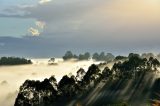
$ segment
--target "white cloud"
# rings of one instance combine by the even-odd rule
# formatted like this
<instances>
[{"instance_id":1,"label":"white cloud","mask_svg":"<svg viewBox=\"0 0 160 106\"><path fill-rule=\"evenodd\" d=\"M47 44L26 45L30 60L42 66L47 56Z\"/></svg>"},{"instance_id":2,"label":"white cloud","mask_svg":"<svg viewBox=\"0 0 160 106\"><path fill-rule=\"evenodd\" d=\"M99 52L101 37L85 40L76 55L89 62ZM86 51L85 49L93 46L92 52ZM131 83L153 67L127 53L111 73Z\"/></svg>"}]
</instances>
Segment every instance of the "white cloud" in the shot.
<instances>
[{"instance_id":1,"label":"white cloud","mask_svg":"<svg viewBox=\"0 0 160 106\"><path fill-rule=\"evenodd\" d=\"M51 0L40 0L39 3L39 4L43 4L46 3L53 1Z\"/></svg>"},{"instance_id":2,"label":"white cloud","mask_svg":"<svg viewBox=\"0 0 160 106\"><path fill-rule=\"evenodd\" d=\"M39 30L32 27L28 30L33 36L39 36L40 34Z\"/></svg>"},{"instance_id":3,"label":"white cloud","mask_svg":"<svg viewBox=\"0 0 160 106\"><path fill-rule=\"evenodd\" d=\"M35 22L36 28L30 27L28 31L33 35L31 36L39 36L43 31L46 24L44 23L46 22L41 21L37 21Z\"/></svg>"},{"instance_id":4,"label":"white cloud","mask_svg":"<svg viewBox=\"0 0 160 106\"><path fill-rule=\"evenodd\" d=\"M44 29L44 28L46 24L45 22L41 21L36 21L36 23L35 23L38 28Z\"/></svg>"}]
</instances>

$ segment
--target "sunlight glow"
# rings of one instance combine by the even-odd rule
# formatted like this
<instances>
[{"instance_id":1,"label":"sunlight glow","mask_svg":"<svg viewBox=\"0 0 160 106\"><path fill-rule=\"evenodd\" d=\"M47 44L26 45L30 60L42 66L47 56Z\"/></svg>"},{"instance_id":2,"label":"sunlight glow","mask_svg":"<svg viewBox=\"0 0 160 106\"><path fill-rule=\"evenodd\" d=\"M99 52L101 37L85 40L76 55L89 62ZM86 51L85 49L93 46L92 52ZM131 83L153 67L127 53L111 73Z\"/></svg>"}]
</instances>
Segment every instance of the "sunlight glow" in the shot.
<instances>
[{"instance_id":1,"label":"sunlight glow","mask_svg":"<svg viewBox=\"0 0 160 106\"><path fill-rule=\"evenodd\" d=\"M104 4L104 6L99 7L101 8L97 8L92 12L94 13L98 13L97 17L101 19L102 20L106 20L106 23L109 19L111 23L112 22L116 23L116 25L121 25L121 24L129 26L133 25L137 26L137 24L139 24L143 26L150 25L156 25L160 23L160 1L158 0L124 0L118 0L120 1L115 0L114 1L108 4Z\"/></svg>"}]
</instances>

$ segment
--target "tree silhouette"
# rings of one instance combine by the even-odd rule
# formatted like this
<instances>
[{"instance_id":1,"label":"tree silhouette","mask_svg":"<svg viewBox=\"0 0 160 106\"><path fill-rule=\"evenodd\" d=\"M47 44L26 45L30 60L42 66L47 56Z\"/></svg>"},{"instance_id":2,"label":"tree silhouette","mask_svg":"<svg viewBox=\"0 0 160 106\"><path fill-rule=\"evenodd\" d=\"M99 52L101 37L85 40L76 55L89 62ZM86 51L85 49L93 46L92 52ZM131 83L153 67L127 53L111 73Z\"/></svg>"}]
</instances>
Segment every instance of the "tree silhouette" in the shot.
<instances>
[{"instance_id":1,"label":"tree silhouette","mask_svg":"<svg viewBox=\"0 0 160 106\"><path fill-rule=\"evenodd\" d=\"M128 58L124 56L119 56L121 55L115 57L116 62L118 60L126 60Z\"/></svg>"},{"instance_id":2,"label":"tree silhouette","mask_svg":"<svg viewBox=\"0 0 160 106\"><path fill-rule=\"evenodd\" d=\"M102 78L107 78L111 77L113 72L107 67L106 66L102 72Z\"/></svg>"},{"instance_id":3,"label":"tree silhouette","mask_svg":"<svg viewBox=\"0 0 160 106\"><path fill-rule=\"evenodd\" d=\"M77 73L76 77L77 81L82 81L83 78L86 73L84 70L85 69L80 68L77 72Z\"/></svg>"},{"instance_id":4,"label":"tree silhouette","mask_svg":"<svg viewBox=\"0 0 160 106\"><path fill-rule=\"evenodd\" d=\"M31 60L28 60L24 58L14 57L1 57L0 60L0 65L15 65L28 64L32 64Z\"/></svg>"},{"instance_id":5,"label":"tree silhouette","mask_svg":"<svg viewBox=\"0 0 160 106\"><path fill-rule=\"evenodd\" d=\"M89 68L83 79L83 82L87 84L88 84L92 81L94 81L100 76L98 76L100 72L100 70L97 65L93 64L89 67Z\"/></svg>"},{"instance_id":6,"label":"tree silhouette","mask_svg":"<svg viewBox=\"0 0 160 106\"><path fill-rule=\"evenodd\" d=\"M58 93L58 91L53 87L55 86L57 85L55 80L52 75L52 77L49 79L43 79L45 80L41 82L39 81L30 80L26 80L22 86L21 85L19 93L16 99L15 106L22 106L20 105L27 106L31 106L44 105L48 105L52 103L52 104L55 103ZM53 86L53 83L56 85ZM53 82L52 84L52 80Z\"/></svg>"},{"instance_id":7,"label":"tree silhouette","mask_svg":"<svg viewBox=\"0 0 160 106\"><path fill-rule=\"evenodd\" d=\"M67 51L63 57L64 60L72 59L74 56L71 51Z\"/></svg>"},{"instance_id":8,"label":"tree silhouette","mask_svg":"<svg viewBox=\"0 0 160 106\"><path fill-rule=\"evenodd\" d=\"M74 76L69 77L66 75L64 76L63 77L58 84L58 88L60 91L62 95L60 96L65 97L63 96L70 98L74 96L76 96L74 95L78 92L76 91L77 89L76 80Z\"/></svg>"},{"instance_id":9,"label":"tree silhouette","mask_svg":"<svg viewBox=\"0 0 160 106\"><path fill-rule=\"evenodd\" d=\"M88 60L90 58L90 54L91 53L87 52L84 54L80 54L78 58L80 60Z\"/></svg>"}]
</instances>

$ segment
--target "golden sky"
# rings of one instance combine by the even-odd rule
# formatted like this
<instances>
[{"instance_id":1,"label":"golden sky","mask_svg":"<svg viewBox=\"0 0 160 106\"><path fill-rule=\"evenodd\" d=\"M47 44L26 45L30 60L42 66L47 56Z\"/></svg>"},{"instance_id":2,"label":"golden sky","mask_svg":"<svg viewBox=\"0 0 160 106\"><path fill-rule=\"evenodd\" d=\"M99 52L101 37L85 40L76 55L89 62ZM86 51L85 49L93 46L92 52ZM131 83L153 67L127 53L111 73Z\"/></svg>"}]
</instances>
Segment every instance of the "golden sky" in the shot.
<instances>
[{"instance_id":1,"label":"golden sky","mask_svg":"<svg viewBox=\"0 0 160 106\"><path fill-rule=\"evenodd\" d=\"M113 1L105 3L99 7L94 9L90 15L98 20L102 20L104 22L108 22L109 19L113 24L120 25L125 25L129 27L133 28L133 26L137 27L137 25L143 25L141 26L152 25L159 25L160 23L160 0L113 0ZM93 15L95 15L96 14L95 18Z\"/></svg>"}]
</instances>

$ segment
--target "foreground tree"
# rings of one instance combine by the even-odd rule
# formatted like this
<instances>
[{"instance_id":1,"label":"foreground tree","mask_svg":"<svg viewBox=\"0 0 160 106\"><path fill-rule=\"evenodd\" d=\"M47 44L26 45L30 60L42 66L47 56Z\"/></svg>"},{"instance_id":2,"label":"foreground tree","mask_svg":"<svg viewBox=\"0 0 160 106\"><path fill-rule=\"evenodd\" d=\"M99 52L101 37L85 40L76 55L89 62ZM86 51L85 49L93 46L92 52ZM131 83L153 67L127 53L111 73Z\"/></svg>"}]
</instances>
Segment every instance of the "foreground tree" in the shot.
<instances>
[{"instance_id":1,"label":"foreground tree","mask_svg":"<svg viewBox=\"0 0 160 106\"><path fill-rule=\"evenodd\" d=\"M49 79L45 79L44 81L40 82L41 81L36 81L26 80L22 86L21 85L19 93L16 99L15 106L36 106L43 105L41 106L45 105L44 106L50 105L55 103L58 93L57 89L56 91L57 86L55 78L53 78L53 76Z\"/></svg>"},{"instance_id":2,"label":"foreground tree","mask_svg":"<svg viewBox=\"0 0 160 106\"><path fill-rule=\"evenodd\" d=\"M60 81L58 85L58 88L61 93L62 98L63 97L67 97L70 98L76 95L77 93L77 89L76 80L74 76L69 77L67 75L63 76L63 77Z\"/></svg>"},{"instance_id":3,"label":"foreground tree","mask_svg":"<svg viewBox=\"0 0 160 106\"><path fill-rule=\"evenodd\" d=\"M97 65L93 64L88 68L88 70L84 77L83 78L82 82L86 85L89 86L91 85L92 86L91 84L93 83L94 86L95 81L97 81L100 76L99 77L100 73L99 75L100 71L100 70Z\"/></svg>"},{"instance_id":4,"label":"foreground tree","mask_svg":"<svg viewBox=\"0 0 160 106\"><path fill-rule=\"evenodd\" d=\"M112 76L113 73L112 70L111 70L107 67L106 66L102 72L102 78L105 79L106 79Z\"/></svg>"},{"instance_id":5,"label":"foreground tree","mask_svg":"<svg viewBox=\"0 0 160 106\"><path fill-rule=\"evenodd\" d=\"M82 81L82 80L86 73L84 70L85 69L80 68L77 72L77 73L76 77L77 81Z\"/></svg>"},{"instance_id":6,"label":"foreground tree","mask_svg":"<svg viewBox=\"0 0 160 106\"><path fill-rule=\"evenodd\" d=\"M147 63L148 67L149 70L153 70L157 71L157 67L159 67L160 65L160 63L156 58L150 57Z\"/></svg>"}]
</instances>

